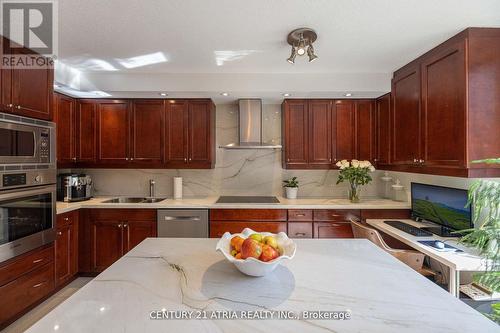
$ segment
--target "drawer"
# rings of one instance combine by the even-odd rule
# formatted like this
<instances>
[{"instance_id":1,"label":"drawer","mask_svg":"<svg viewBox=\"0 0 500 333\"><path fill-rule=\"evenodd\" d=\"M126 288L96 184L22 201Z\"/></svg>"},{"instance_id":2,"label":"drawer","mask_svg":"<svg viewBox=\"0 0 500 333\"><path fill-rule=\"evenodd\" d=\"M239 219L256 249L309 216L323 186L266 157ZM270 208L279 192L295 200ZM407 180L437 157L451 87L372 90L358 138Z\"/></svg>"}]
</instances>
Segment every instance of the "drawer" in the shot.
<instances>
[{"instance_id":1,"label":"drawer","mask_svg":"<svg viewBox=\"0 0 500 333\"><path fill-rule=\"evenodd\" d=\"M118 221L156 221L157 217L157 209L126 209L114 208L112 209L90 209L90 215L91 219Z\"/></svg>"},{"instance_id":2,"label":"drawer","mask_svg":"<svg viewBox=\"0 0 500 333\"><path fill-rule=\"evenodd\" d=\"M0 267L0 286L5 284L17 278L22 275L40 267L54 260L54 245L52 242L51 244L31 251L9 260Z\"/></svg>"},{"instance_id":3,"label":"drawer","mask_svg":"<svg viewBox=\"0 0 500 333\"><path fill-rule=\"evenodd\" d=\"M370 209L368 210L361 210L361 218L364 222L367 219L410 219L410 209Z\"/></svg>"},{"instance_id":4,"label":"drawer","mask_svg":"<svg viewBox=\"0 0 500 333\"><path fill-rule=\"evenodd\" d=\"M350 223L346 222L314 222L314 238L353 238L352 229Z\"/></svg>"},{"instance_id":5,"label":"drawer","mask_svg":"<svg viewBox=\"0 0 500 333\"><path fill-rule=\"evenodd\" d=\"M71 224L77 222L78 216L78 211L74 211L70 212L61 214L58 214L56 218L56 227L63 227Z\"/></svg>"},{"instance_id":6,"label":"drawer","mask_svg":"<svg viewBox=\"0 0 500 333\"><path fill-rule=\"evenodd\" d=\"M210 221L210 238L218 238L222 236L225 232L235 233L239 233L246 228L250 228L255 231L260 232L270 232L272 233L287 232L287 222L273 222L269 221L263 222L241 221Z\"/></svg>"},{"instance_id":7,"label":"drawer","mask_svg":"<svg viewBox=\"0 0 500 333\"><path fill-rule=\"evenodd\" d=\"M54 290L54 263L52 262L44 265L29 273L24 275L0 288L0 295L2 295L2 302L0 302L0 326L2 326L5 322L23 311L30 306L49 294Z\"/></svg>"},{"instance_id":8,"label":"drawer","mask_svg":"<svg viewBox=\"0 0 500 333\"><path fill-rule=\"evenodd\" d=\"M312 238L313 236L313 224L309 222L310 223L304 222L297 222L295 223L289 223L288 226L288 236L291 238Z\"/></svg>"},{"instance_id":9,"label":"drawer","mask_svg":"<svg viewBox=\"0 0 500 333\"><path fill-rule=\"evenodd\" d=\"M217 221L287 221L287 211L282 209L212 209L210 212L210 220Z\"/></svg>"},{"instance_id":10,"label":"drawer","mask_svg":"<svg viewBox=\"0 0 500 333\"><path fill-rule=\"evenodd\" d=\"M351 218L359 221L360 215L360 210L314 210L313 216L314 221L336 221L345 222L350 221Z\"/></svg>"},{"instance_id":11,"label":"drawer","mask_svg":"<svg viewBox=\"0 0 500 333\"><path fill-rule=\"evenodd\" d=\"M295 209L291 210L288 210L288 221L312 221L313 217L313 214L312 210L306 210Z\"/></svg>"}]
</instances>

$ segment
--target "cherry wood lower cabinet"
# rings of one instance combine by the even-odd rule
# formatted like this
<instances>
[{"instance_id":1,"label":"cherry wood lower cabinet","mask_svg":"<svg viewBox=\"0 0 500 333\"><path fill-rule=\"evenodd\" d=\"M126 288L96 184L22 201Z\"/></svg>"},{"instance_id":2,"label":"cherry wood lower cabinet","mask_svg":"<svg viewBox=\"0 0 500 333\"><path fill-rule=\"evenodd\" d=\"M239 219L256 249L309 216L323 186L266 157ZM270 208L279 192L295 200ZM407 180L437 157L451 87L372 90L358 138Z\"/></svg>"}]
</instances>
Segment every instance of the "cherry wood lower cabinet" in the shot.
<instances>
[{"instance_id":1,"label":"cherry wood lower cabinet","mask_svg":"<svg viewBox=\"0 0 500 333\"><path fill-rule=\"evenodd\" d=\"M0 329L5 327L54 291L55 284L54 267L54 245L51 244L26 253L5 262L0 265L0 293L1 297L0 308Z\"/></svg>"},{"instance_id":2,"label":"cherry wood lower cabinet","mask_svg":"<svg viewBox=\"0 0 500 333\"><path fill-rule=\"evenodd\" d=\"M84 273L96 273L101 272L146 238L157 236L156 222L157 215L155 209L86 209L82 211L82 219L80 222L80 247L79 270Z\"/></svg>"},{"instance_id":3,"label":"cherry wood lower cabinet","mask_svg":"<svg viewBox=\"0 0 500 333\"><path fill-rule=\"evenodd\" d=\"M78 272L78 219L79 215L78 211L75 211L57 215L56 224L55 256L55 267L56 287L61 286L72 279Z\"/></svg>"}]
</instances>

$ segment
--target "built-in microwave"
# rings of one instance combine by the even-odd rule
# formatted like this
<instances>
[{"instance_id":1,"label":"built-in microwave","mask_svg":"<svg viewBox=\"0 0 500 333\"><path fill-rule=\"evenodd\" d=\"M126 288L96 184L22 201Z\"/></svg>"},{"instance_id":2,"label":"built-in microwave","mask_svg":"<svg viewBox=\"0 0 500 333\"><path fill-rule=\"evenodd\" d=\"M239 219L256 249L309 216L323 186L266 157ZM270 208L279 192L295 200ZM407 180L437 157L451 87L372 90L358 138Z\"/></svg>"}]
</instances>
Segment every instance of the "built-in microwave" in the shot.
<instances>
[{"instance_id":1,"label":"built-in microwave","mask_svg":"<svg viewBox=\"0 0 500 333\"><path fill-rule=\"evenodd\" d=\"M42 164L46 165L55 164L55 127L54 123L35 119L0 113L0 165L9 165Z\"/></svg>"}]
</instances>

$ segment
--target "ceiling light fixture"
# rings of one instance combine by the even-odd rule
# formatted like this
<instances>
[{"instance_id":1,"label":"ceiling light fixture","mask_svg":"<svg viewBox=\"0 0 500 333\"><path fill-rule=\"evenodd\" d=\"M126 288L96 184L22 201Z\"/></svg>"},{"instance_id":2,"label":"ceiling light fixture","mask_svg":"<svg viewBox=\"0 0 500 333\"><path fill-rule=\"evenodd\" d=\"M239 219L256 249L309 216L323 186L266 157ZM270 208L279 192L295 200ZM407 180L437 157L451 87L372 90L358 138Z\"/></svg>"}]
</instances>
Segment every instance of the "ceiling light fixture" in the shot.
<instances>
[{"instance_id":1,"label":"ceiling light fixture","mask_svg":"<svg viewBox=\"0 0 500 333\"><path fill-rule=\"evenodd\" d=\"M317 35L315 31L311 29L307 28L300 28L294 30L288 34L287 41L292 48L290 57L286 60L293 65L295 62L296 55L302 56L307 53L310 63L319 57L314 54L313 42L317 39Z\"/></svg>"},{"instance_id":2,"label":"ceiling light fixture","mask_svg":"<svg viewBox=\"0 0 500 333\"><path fill-rule=\"evenodd\" d=\"M285 97L289 97L292 95L289 93L283 93L282 96Z\"/></svg>"},{"instance_id":3,"label":"ceiling light fixture","mask_svg":"<svg viewBox=\"0 0 500 333\"><path fill-rule=\"evenodd\" d=\"M167 96L168 94L164 92L159 93L160 96Z\"/></svg>"},{"instance_id":4,"label":"ceiling light fixture","mask_svg":"<svg viewBox=\"0 0 500 333\"><path fill-rule=\"evenodd\" d=\"M346 97L350 97L353 95L351 93L347 93L343 95Z\"/></svg>"},{"instance_id":5,"label":"ceiling light fixture","mask_svg":"<svg viewBox=\"0 0 500 333\"><path fill-rule=\"evenodd\" d=\"M225 96L225 97L229 96L229 93L225 92L223 92L219 95Z\"/></svg>"}]
</instances>

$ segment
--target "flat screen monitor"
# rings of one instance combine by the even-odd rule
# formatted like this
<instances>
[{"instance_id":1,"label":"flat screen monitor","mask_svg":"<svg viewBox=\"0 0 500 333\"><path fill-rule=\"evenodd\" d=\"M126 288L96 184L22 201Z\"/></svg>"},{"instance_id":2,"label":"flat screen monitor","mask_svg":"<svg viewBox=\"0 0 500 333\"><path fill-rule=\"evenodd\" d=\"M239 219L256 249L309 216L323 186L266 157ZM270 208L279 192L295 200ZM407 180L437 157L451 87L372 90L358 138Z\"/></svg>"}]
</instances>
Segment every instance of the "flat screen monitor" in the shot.
<instances>
[{"instance_id":1,"label":"flat screen monitor","mask_svg":"<svg viewBox=\"0 0 500 333\"><path fill-rule=\"evenodd\" d=\"M438 186L416 183L411 183L411 196L412 214L413 218L419 218L456 231L473 228L471 206L467 206L468 196L468 190Z\"/></svg>"}]
</instances>

